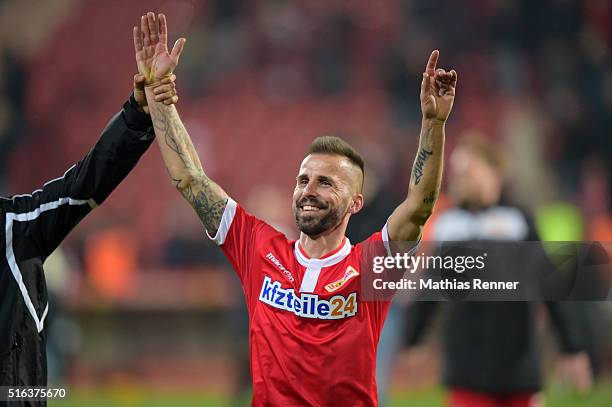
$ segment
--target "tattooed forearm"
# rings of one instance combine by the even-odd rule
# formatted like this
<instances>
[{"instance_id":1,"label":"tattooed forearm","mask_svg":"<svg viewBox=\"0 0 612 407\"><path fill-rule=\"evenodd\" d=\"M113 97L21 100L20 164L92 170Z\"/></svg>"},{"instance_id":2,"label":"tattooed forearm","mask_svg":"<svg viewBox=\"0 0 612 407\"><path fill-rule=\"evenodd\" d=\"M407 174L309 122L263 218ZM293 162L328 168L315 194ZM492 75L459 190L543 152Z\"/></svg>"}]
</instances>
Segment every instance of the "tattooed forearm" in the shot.
<instances>
[{"instance_id":1,"label":"tattooed forearm","mask_svg":"<svg viewBox=\"0 0 612 407\"><path fill-rule=\"evenodd\" d=\"M422 147L417 156L415 163L413 167L413 174L415 186L419 184L424 173L424 168L426 160L434 153L431 151L429 151Z\"/></svg>"},{"instance_id":2,"label":"tattooed forearm","mask_svg":"<svg viewBox=\"0 0 612 407\"><path fill-rule=\"evenodd\" d=\"M167 118L161 115L160 115L158 126L160 130L160 134L166 134L165 140L168 147L177 153L185 165L187 169L197 169L202 167L199 158L191 140L184 127L178 115L172 115Z\"/></svg>"},{"instance_id":3,"label":"tattooed forearm","mask_svg":"<svg viewBox=\"0 0 612 407\"><path fill-rule=\"evenodd\" d=\"M145 88L151 116L153 123L157 141L167 170L173 183L195 210L209 233L213 236L217 232L228 198L227 194L215 183L208 178L203 169L190 137L181 120L174 106L167 106L154 100L151 89Z\"/></svg>"},{"instance_id":4,"label":"tattooed forearm","mask_svg":"<svg viewBox=\"0 0 612 407\"><path fill-rule=\"evenodd\" d=\"M396 209L388 219L388 231L390 240L413 241L418 240L422 234L424 225L430 217L433 212L440 189L444 152L444 122L424 119L421 128L418 152L414 160L406 199Z\"/></svg>"},{"instance_id":5,"label":"tattooed forearm","mask_svg":"<svg viewBox=\"0 0 612 407\"><path fill-rule=\"evenodd\" d=\"M424 145L431 149L431 142L430 137L432 130L432 128L430 127L426 129L425 130L423 136L423 145Z\"/></svg>"},{"instance_id":6,"label":"tattooed forearm","mask_svg":"<svg viewBox=\"0 0 612 407\"><path fill-rule=\"evenodd\" d=\"M191 143L179 118L176 116L164 114L168 107L164 105L153 105L150 109L153 123L156 134L160 135L164 135L165 142L169 149L176 153L186 169L192 170L196 168L189 152ZM172 169L168 168L169 172Z\"/></svg>"}]
</instances>

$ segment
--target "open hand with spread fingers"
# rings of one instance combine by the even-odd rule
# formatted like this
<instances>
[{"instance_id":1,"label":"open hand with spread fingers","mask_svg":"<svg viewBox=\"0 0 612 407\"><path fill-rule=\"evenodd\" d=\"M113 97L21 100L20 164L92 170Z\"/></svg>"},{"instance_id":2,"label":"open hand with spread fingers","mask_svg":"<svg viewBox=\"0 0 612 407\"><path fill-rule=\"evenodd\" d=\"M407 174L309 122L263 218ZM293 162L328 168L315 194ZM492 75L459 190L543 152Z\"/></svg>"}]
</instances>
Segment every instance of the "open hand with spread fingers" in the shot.
<instances>
[{"instance_id":1,"label":"open hand with spread fingers","mask_svg":"<svg viewBox=\"0 0 612 407\"><path fill-rule=\"evenodd\" d=\"M435 69L439 58L439 50L434 50L430 56L422 79L420 97L422 111L424 119L434 119L442 122L446 122L452 109L457 81L457 74L454 69L447 71L441 68Z\"/></svg>"},{"instance_id":2,"label":"open hand with spread fingers","mask_svg":"<svg viewBox=\"0 0 612 407\"><path fill-rule=\"evenodd\" d=\"M138 69L140 74L144 75L145 79L147 85L159 81L163 78L171 75L178 64L180 55L186 42L186 38L179 38L175 43L171 52L168 52L167 41L167 28L166 19L164 14L160 14L156 17L154 13L149 12L143 16L142 15L140 25L133 26L133 34L135 53Z\"/></svg>"}]
</instances>

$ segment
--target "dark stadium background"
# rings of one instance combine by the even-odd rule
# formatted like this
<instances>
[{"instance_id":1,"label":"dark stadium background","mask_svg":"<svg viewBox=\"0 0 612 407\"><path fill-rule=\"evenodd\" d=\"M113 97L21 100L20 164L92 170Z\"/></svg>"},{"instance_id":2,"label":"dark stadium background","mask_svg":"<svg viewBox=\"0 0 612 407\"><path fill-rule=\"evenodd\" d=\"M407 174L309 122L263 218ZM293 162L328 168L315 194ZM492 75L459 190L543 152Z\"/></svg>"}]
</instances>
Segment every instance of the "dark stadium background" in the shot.
<instances>
[{"instance_id":1,"label":"dark stadium background","mask_svg":"<svg viewBox=\"0 0 612 407\"><path fill-rule=\"evenodd\" d=\"M102 128L130 94L135 65L130 28L146 10L166 13L172 42L180 35L188 39L177 73L180 111L208 174L251 211L295 238L290 203L294 177L306 146L316 135L337 134L349 139L366 155L368 211L349 229L354 241L378 228L405 192L421 123L418 96L420 76L431 49L441 50L440 66L457 69L459 82L454 111L447 127L447 153L461 134L478 133L503 145L512 162L508 192L514 200L535 213L541 235L547 240L612 240L612 57L612 2L605 0L504 0L432 1L367 0L237 1L3 0L0 6L0 195L27 193L62 173L92 146ZM245 388L246 316L238 282L223 257L206 238L197 218L169 181L156 146L152 146L140 164L106 203L77 228L46 265L51 295L49 362L51 383L68 385L72 391L72 403L55 402L51 405L223 405ZM438 337L434 332L420 351L399 355L392 383L393 403L427 406L441 404L442 391L437 386ZM597 335L602 344L598 384L590 395L579 396L566 389L554 376L555 341L546 333L544 351L549 406L612 406L611 304L605 303L605 321Z\"/></svg>"}]
</instances>

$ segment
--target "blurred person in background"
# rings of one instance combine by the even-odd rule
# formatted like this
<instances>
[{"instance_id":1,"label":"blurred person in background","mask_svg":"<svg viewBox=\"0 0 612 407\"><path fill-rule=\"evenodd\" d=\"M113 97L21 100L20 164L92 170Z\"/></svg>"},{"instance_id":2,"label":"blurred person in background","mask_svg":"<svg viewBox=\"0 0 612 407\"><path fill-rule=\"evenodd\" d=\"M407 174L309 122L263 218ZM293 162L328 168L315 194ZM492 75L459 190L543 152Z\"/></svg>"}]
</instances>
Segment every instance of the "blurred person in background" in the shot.
<instances>
[{"instance_id":1,"label":"blurred person in background","mask_svg":"<svg viewBox=\"0 0 612 407\"><path fill-rule=\"evenodd\" d=\"M369 406L378 404L375 374L376 345L388 310L389 301L363 301L360 273L368 273L360 266L365 245L377 243L388 248L390 241L408 241L415 248L423 227L433 210L441 182L445 125L453 105L457 76L456 72L436 68L439 52L433 51L422 76L420 101L423 117L419 148L409 186L409 194L393 212L381 231L374 233L365 241L353 247L345 235L349 219L363 208L364 161L362 157L346 142L336 137L320 137L312 143L300 167L293 196L293 208L297 225L301 232L298 241L290 240L271 226L249 214L205 174L196 151L175 107L158 103L166 94L163 85L155 90L150 86L145 87L159 147L168 172L176 187L198 214L210 238L218 244L232 263L241 281L247 300L253 386L253 405L326 405ZM176 67L186 39L178 39L170 53L167 46L167 29L165 16L148 12L133 30L136 59L139 71L151 86L172 73Z\"/></svg>"},{"instance_id":2,"label":"blurred person in background","mask_svg":"<svg viewBox=\"0 0 612 407\"><path fill-rule=\"evenodd\" d=\"M449 389L449 405L453 407L495 407L499 406L528 407L543 405L539 393L541 389L539 345L536 320L539 304L531 302L492 302L459 301L446 303L447 313L443 332L443 382ZM442 242L465 241L539 241L532 218L522 209L508 202L503 196L505 161L501 150L491 142L477 135L471 135L460 139L449 160L449 191L455 206L441 213L431 225L431 240ZM593 377L585 350L586 338L580 319L582 315L576 303L545 302L550 319L558 334L562 353L559 360L561 375L580 391L589 391ZM406 312L405 328L407 345L413 346L419 343L438 303L426 301L415 301Z\"/></svg>"},{"instance_id":3,"label":"blurred person in background","mask_svg":"<svg viewBox=\"0 0 612 407\"><path fill-rule=\"evenodd\" d=\"M46 353L47 333L45 321L49 308L43 264L71 230L94 208L101 204L131 171L152 142L154 135L144 92L144 78L137 74L134 78L134 93L104 129L99 140L84 158L68 169L63 176L53 179L31 194L15 195L8 197L0 197L0 229L5 231L0 239L2 245L1 252L5 254L0 262L3 271L0 275L0 364L0 386L45 386L47 382L47 360ZM163 103L174 104L178 100L174 86L174 77L164 78L163 84L169 91ZM22 405L43 405L47 402L31 402L23 401Z\"/></svg>"}]
</instances>

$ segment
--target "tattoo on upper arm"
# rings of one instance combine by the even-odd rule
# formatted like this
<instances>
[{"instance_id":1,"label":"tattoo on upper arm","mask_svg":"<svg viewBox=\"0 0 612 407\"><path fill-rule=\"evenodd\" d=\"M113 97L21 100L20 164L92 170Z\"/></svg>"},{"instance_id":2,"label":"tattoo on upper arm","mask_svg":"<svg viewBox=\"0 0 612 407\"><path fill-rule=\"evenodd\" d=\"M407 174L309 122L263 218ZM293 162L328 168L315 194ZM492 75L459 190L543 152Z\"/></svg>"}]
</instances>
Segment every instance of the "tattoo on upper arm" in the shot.
<instances>
[{"instance_id":1,"label":"tattoo on upper arm","mask_svg":"<svg viewBox=\"0 0 612 407\"><path fill-rule=\"evenodd\" d=\"M413 176L415 181L415 185L418 185L420 182L424 172L424 167L426 160L434 153L431 151L429 151L422 147L417 156L417 158L413 168Z\"/></svg>"},{"instance_id":2,"label":"tattoo on upper arm","mask_svg":"<svg viewBox=\"0 0 612 407\"><path fill-rule=\"evenodd\" d=\"M432 191L427 197L423 199L423 202L426 204L433 205L435 202L437 198L437 193L434 191Z\"/></svg>"},{"instance_id":3,"label":"tattoo on upper arm","mask_svg":"<svg viewBox=\"0 0 612 407\"><path fill-rule=\"evenodd\" d=\"M190 203L197 213L204 225L207 231L212 235L216 234L218 228L228 199L224 194L219 193L219 187L207 177L205 175L192 182L188 187L181 191L184 196Z\"/></svg>"}]
</instances>

